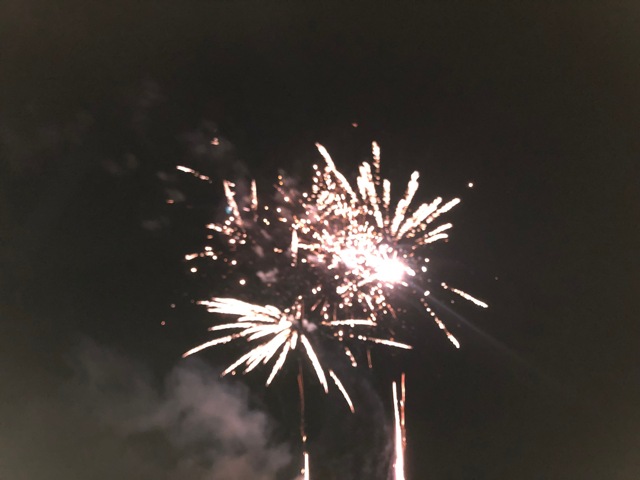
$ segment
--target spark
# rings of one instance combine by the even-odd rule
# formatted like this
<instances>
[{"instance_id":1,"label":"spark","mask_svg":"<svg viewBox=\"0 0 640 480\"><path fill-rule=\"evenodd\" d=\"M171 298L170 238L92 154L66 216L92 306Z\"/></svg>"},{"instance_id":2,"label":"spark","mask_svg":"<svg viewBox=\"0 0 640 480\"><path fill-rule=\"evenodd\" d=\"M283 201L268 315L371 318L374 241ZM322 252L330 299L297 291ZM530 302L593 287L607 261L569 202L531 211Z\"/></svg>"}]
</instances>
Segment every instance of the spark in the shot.
<instances>
[{"instance_id":1,"label":"spark","mask_svg":"<svg viewBox=\"0 0 640 480\"><path fill-rule=\"evenodd\" d=\"M236 185L230 181L224 180L223 183L224 190L228 205L233 215L232 219L236 222L238 226L243 227L243 222L242 217L239 210L238 205L235 199L235 193L233 189Z\"/></svg>"},{"instance_id":2,"label":"spark","mask_svg":"<svg viewBox=\"0 0 640 480\"><path fill-rule=\"evenodd\" d=\"M358 364L355 357L351 351L348 347L344 347L345 353L349 359L352 367L354 367L354 368L358 366Z\"/></svg>"},{"instance_id":3,"label":"spark","mask_svg":"<svg viewBox=\"0 0 640 480\"><path fill-rule=\"evenodd\" d=\"M368 337L363 335L357 335L356 339L357 338L362 341L366 341L393 347L404 349L412 349L412 346L410 345L392 340L379 338Z\"/></svg>"},{"instance_id":4,"label":"spark","mask_svg":"<svg viewBox=\"0 0 640 480\"><path fill-rule=\"evenodd\" d=\"M489 306L488 304L482 301L459 289L448 286L446 283L442 282L441 285L444 289L449 290L457 294L463 298L483 308L488 308Z\"/></svg>"},{"instance_id":5,"label":"spark","mask_svg":"<svg viewBox=\"0 0 640 480\"><path fill-rule=\"evenodd\" d=\"M201 180L206 181L210 181L210 177L206 176L195 170L187 167L185 166L181 166L181 165L176 167L177 170L187 173L191 174L195 177Z\"/></svg>"},{"instance_id":6,"label":"spark","mask_svg":"<svg viewBox=\"0 0 640 480\"><path fill-rule=\"evenodd\" d=\"M327 322L323 322L324 325L337 326L348 326L353 327L357 325L371 326L375 326L377 324L373 320L367 319L349 319L345 320L338 320Z\"/></svg>"},{"instance_id":7,"label":"spark","mask_svg":"<svg viewBox=\"0 0 640 480\"><path fill-rule=\"evenodd\" d=\"M328 386L325 374L315 352L306 336L302 335L300 336L301 342L304 347L308 357L317 375L320 382L324 389L325 393L328 393Z\"/></svg>"},{"instance_id":8,"label":"spark","mask_svg":"<svg viewBox=\"0 0 640 480\"><path fill-rule=\"evenodd\" d=\"M337 376L333 371L334 370L329 370L330 377L332 378L339 390L342 394L350 409L352 413L355 413L355 409L353 404L347 392L342 383Z\"/></svg>"},{"instance_id":9,"label":"spark","mask_svg":"<svg viewBox=\"0 0 640 480\"><path fill-rule=\"evenodd\" d=\"M403 451L406 450L406 437L405 414L406 395L405 380L405 373L403 372L401 376L401 384L400 415L402 434Z\"/></svg>"}]
</instances>

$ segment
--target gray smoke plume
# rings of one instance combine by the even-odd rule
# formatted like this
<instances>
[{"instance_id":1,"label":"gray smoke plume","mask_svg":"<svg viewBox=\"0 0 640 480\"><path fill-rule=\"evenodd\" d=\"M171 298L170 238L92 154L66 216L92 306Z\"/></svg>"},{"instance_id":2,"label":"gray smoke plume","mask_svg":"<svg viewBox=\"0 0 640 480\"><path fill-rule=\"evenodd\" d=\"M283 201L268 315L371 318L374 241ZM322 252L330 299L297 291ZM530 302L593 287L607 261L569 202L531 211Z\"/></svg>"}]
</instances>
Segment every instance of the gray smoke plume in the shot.
<instances>
[{"instance_id":1,"label":"gray smoke plume","mask_svg":"<svg viewBox=\"0 0 640 480\"><path fill-rule=\"evenodd\" d=\"M87 342L72 360L74 374L55 394L46 398L35 398L14 409L0 424L0 478L15 480L102 480L125 479L140 480L270 480L282 477L278 474L292 461L287 445L273 443L270 419L264 412L250 408L248 390L242 385L223 382L214 370L196 361L186 362L173 370L161 385L155 386L153 379L142 366L123 356Z\"/></svg>"}]
</instances>

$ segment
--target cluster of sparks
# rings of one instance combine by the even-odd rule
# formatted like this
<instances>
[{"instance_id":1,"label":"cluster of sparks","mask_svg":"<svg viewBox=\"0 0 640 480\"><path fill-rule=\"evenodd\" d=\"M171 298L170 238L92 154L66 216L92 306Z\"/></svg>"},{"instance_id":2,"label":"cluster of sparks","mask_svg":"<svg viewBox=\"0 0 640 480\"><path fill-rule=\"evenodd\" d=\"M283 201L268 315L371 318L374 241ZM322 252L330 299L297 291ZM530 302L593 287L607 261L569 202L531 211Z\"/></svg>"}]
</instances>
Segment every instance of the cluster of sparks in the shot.
<instances>
[{"instance_id":1,"label":"cluster of sparks","mask_svg":"<svg viewBox=\"0 0 640 480\"><path fill-rule=\"evenodd\" d=\"M301 298L293 307L282 311L275 307L255 305L232 298L214 298L199 303L206 306L210 313L217 313L237 316L237 321L210 327L210 331L238 330L237 332L208 341L186 352L185 357L210 347L230 342L237 339L244 339L249 342L257 341L261 343L239 358L222 372L223 376L237 371L239 367L244 366L244 373L248 373L261 364L267 364L277 353L277 358L266 381L268 387L276 375L281 369L290 353L300 345L311 364L324 391L328 394L329 386L326 374L308 337L308 332L316 329L303 316L304 306ZM329 370L329 376L343 396L351 411L355 411L353 404L344 386L333 370ZM323 326L343 328L345 324L371 326L373 321L352 319L347 321L324 322ZM393 346L411 348L407 345L387 340L360 336L364 339Z\"/></svg>"},{"instance_id":2,"label":"cluster of sparks","mask_svg":"<svg viewBox=\"0 0 640 480\"><path fill-rule=\"evenodd\" d=\"M380 147L374 142L372 146L373 162L362 162L355 189L336 167L325 147L316 145L325 163L323 169L315 164L311 191L301 193L289 187L281 175L276 187L281 197L281 205L259 207L256 184L252 182L246 196L237 195L234 183L223 181L228 217L221 223L207 225L226 240L226 253L221 253L208 246L202 252L186 255L187 261L203 257L226 263L230 269L246 267L247 255L281 259L272 270L249 272L271 288L274 300L282 297L275 285L281 277L295 278L299 289L293 301L282 309L267 305L258 305L230 298L215 297L201 303L212 313L237 316L237 321L211 327L211 331L233 330L237 332L207 342L187 352L187 356L209 347L240 339L259 344L231 365L224 373L234 372L242 365L245 373L276 358L267 381L268 386L283 366L290 352L301 348L311 363L324 390L329 390L326 375L311 344L310 334L320 331L342 342L349 340L377 343L392 347L409 349L409 345L396 341L389 332L387 338L361 333L365 331L380 331L380 320L388 315L396 319L396 291L404 289L417 297L429 315L457 348L460 344L427 302L430 292L423 289L421 278L427 273L429 259L422 254L426 245L447 239L452 223L434 225L440 216L460 203L458 197L446 202L440 197L411 209L412 201L419 187L417 171L413 173L404 193L395 206L391 206L391 183L380 176ZM487 304L465 292L442 282L441 287L486 309ZM177 168L202 180L210 181L209 177L187 167ZM357 363L346 343L344 349L353 364ZM247 285L247 278L238 279L238 288ZM344 388L338 388L347 399Z\"/></svg>"},{"instance_id":3,"label":"cluster of sparks","mask_svg":"<svg viewBox=\"0 0 640 480\"><path fill-rule=\"evenodd\" d=\"M316 166L311 195L303 196L304 215L292 225L292 257L297 260L301 252L305 252L303 259L320 269L326 269L333 278L332 287L337 297L338 307L342 310L356 308L375 320L386 313L396 317L392 296L397 288L406 288L419 297L427 312L455 346L459 347L458 341L447 329L443 321L433 312L426 299L430 292L420 288L421 282L416 278L427 273L428 258L421 256L424 246L447 238L451 222L434 227L434 221L460 203L458 197L444 203L441 197L420 205L410 213L409 208L418 189L419 172L413 172L404 194L395 207L391 207L391 184L389 180L380 180L380 147L374 142L372 148L373 165L364 161L360 167L355 190L338 169L324 147L317 145L326 165L322 170ZM464 298L487 306L462 290L450 289ZM327 302L324 307L326 312L331 304ZM322 288L319 284L313 292Z\"/></svg>"},{"instance_id":4,"label":"cluster of sparks","mask_svg":"<svg viewBox=\"0 0 640 480\"><path fill-rule=\"evenodd\" d=\"M255 181L243 191L230 181L222 182L227 203L226 219L206 226L215 233L208 236L208 240L218 240L218 248L208 244L203 251L186 255L188 261L213 261L223 264L230 272L224 276L233 297L219 296L198 302L211 313L234 317L233 321L212 326L209 331L223 334L186 352L185 357L210 347L241 340L248 342L251 348L228 367L222 374L248 373L260 366L271 365L265 385L269 386L293 353L307 360L324 391L328 394L330 378L353 413L354 405L338 375L323 365L316 350L325 339L337 341L354 368L359 364L351 348L354 343L377 344L393 348L410 349L410 345L396 340L393 325L398 313L399 291L420 301L426 312L457 348L460 344L431 307L424 285L429 260L424 254L426 245L447 239L452 223L439 223L439 218L461 202L458 198L446 201L439 197L413 208L412 203L419 186L419 173L414 171L403 194L393 207L391 181L381 178L379 145L372 144L373 161L361 163L354 187L338 169L325 148L317 144L324 166L314 165L310 191L301 192L280 174L275 199L260 206ZM393 389L396 412L396 479L404 479L402 460L403 441L397 438L404 430L404 381L402 382L402 400L398 401L395 383ZM442 282L441 288L484 308L488 305L465 292ZM188 167L178 166L179 170L211 183L210 178ZM309 478L308 455L305 450L305 478ZM269 303L278 303L278 307L258 302L266 296ZM402 405L402 426L397 405Z\"/></svg>"}]
</instances>

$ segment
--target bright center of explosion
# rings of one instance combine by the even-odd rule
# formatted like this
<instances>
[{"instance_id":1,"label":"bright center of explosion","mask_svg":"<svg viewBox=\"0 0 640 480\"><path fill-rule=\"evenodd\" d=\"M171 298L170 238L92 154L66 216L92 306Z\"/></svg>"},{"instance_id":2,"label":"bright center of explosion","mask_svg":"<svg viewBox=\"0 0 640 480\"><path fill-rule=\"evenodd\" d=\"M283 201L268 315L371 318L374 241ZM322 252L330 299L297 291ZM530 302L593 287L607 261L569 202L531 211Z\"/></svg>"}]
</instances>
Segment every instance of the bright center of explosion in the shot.
<instances>
[{"instance_id":1,"label":"bright center of explosion","mask_svg":"<svg viewBox=\"0 0 640 480\"><path fill-rule=\"evenodd\" d=\"M371 251L349 248L340 251L339 257L343 264L356 275L361 276L365 278L369 277L369 281L373 280L389 284L393 284L401 282L406 274L413 276L415 272L403 263L394 252L389 253L390 248L384 246L377 249L372 249Z\"/></svg>"},{"instance_id":2,"label":"bright center of explosion","mask_svg":"<svg viewBox=\"0 0 640 480\"><path fill-rule=\"evenodd\" d=\"M385 283L399 283L403 278L405 273L408 273L407 268L401 261L396 258L389 258L385 259L378 259L377 264L375 267L375 275L377 279Z\"/></svg>"}]
</instances>

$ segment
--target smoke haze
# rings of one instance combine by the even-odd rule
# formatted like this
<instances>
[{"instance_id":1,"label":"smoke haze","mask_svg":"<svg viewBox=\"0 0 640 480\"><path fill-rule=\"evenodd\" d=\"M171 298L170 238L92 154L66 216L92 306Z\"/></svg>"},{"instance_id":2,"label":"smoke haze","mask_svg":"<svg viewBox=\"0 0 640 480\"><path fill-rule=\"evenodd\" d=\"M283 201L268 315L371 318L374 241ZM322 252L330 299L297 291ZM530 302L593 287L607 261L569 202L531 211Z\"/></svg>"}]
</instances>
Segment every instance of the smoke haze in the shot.
<instances>
[{"instance_id":1,"label":"smoke haze","mask_svg":"<svg viewBox=\"0 0 640 480\"><path fill-rule=\"evenodd\" d=\"M143 366L123 356L86 341L72 359L73 375L53 396L34 398L14 407L0 425L0 478L18 480L152 479L157 480L265 480L279 478L279 472L292 461L288 446L271 442L271 420L261 411L250 408L248 391L243 385L226 383L220 380L217 372L197 361L186 361L168 374L161 385L155 386L153 378Z\"/></svg>"}]
</instances>

